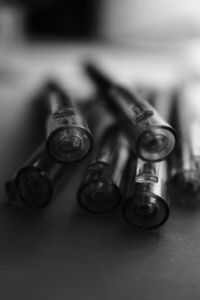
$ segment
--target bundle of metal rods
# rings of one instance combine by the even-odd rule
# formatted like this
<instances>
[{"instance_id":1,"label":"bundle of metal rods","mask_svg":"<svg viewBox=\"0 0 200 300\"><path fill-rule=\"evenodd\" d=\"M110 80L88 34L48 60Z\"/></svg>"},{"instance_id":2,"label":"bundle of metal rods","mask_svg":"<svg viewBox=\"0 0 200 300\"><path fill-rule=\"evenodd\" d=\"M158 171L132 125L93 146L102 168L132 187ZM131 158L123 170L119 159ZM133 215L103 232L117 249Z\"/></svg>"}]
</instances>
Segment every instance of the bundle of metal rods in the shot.
<instances>
[{"instance_id":1,"label":"bundle of metal rods","mask_svg":"<svg viewBox=\"0 0 200 300\"><path fill-rule=\"evenodd\" d=\"M32 207L43 207L47 205L58 189L59 184L69 166L77 165L92 151L89 163L77 193L77 201L82 208L91 213L100 214L108 213L121 205L124 218L132 226L142 229L151 229L159 227L167 221L170 212L169 201L169 185L174 194L181 194L180 201L186 204L190 202L198 204L200 196L200 182L199 178L200 168L200 145L198 134L200 130L200 110L197 97L200 92L199 82L193 79L179 89L177 101L173 101L174 93L167 91L150 93L146 90L137 93L112 81L97 66L88 63L84 66L86 74L94 84L96 88L95 100L85 104L81 109L75 105L61 85L54 80L48 81L41 91L41 98L47 109L46 126L46 136L41 144L24 166L19 168L11 180L5 184L5 188L11 202L20 204L24 203ZM90 124L91 130L86 123Z\"/></svg>"}]
</instances>

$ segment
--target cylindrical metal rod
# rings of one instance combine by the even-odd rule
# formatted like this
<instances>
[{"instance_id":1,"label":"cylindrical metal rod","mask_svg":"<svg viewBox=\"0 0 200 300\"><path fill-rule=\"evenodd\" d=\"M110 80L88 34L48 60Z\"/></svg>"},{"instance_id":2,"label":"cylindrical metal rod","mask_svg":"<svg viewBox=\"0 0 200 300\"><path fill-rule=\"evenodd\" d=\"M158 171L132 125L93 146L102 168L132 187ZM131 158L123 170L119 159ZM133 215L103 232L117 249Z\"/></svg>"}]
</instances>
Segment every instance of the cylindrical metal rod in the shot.
<instances>
[{"instance_id":1,"label":"cylindrical metal rod","mask_svg":"<svg viewBox=\"0 0 200 300\"><path fill-rule=\"evenodd\" d=\"M196 204L200 203L200 78L191 78L180 87L178 94L175 113L177 118L176 121L177 130L180 136L177 149L170 161L170 176L171 174L170 186L176 198L177 202L184 204Z\"/></svg>"},{"instance_id":2,"label":"cylindrical metal rod","mask_svg":"<svg viewBox=\"0 0 200 300\"><path fill-rule=\"evenodd\" d=\"M166 158L174 149L176 142L176 134L174 130L156 111L149 103L137 95L128 91L129 90L114 83L103 74L96 66L87 63L86 67L86 71L97 86L100 92L105 96L101 98L107 106L111 113L115 115L120 125L128 139L133 149L137 156L146 161L160 161Z\"/></svg>"},{"instance_id":3,"label":"cylindrical metal rod","mask_svg":"<svg viewBox=\"0 0 200 300\"><path fill-rule=\"evenodd\" d=\"M159 227L167 221L169 214L169 201L167 191L167 167L165 161L159 162L147 162L137 159L136 173L132 187L133 191L128 199L127 199L123 208L123 212L124 216L128 223L136 227L143 229L153 229Z\"/></svg>"},{"instance_id":4,"label":"cylindrical metal rod","mask_svg":"<svg viewBox=\"0 0 200 300\"><path fill-rule=\"evenodd\" d=\"M166 161L156 162L149 162L142 160L139 157L136 161L136 172L131 175L132 179L132 183L128 187L127 193L128 197L123 208L123 212L124 216L128 223L136 227L143 229L152 229L157 228L164 224L168 220L170 209L169 211L168 180L167 164ZM165 92L159 92L154 94L154 98L152 102L155 107L162 116L168 121L170 116L170 111L172 106L172 102L169 93Z\"/></svg>"},{"instance_id":5,"label":"cylindrical metal rod","mask_svg":"<svg viewBox=\"0 0 200 300\"><path fill-rule=\"evenodd\" d=\"M45 150L45 145L42 145L36 150L32 156L25 165L18 170L11 181L7 182L5 185L6 192L9 197L11 201L21 201L25 203L30 206L37 207L42 207L49 203L52 197L55 192L59 182L61 174L67 167L66 165L58 163L51 159Z\"/></svg>"},{"instance_id":6,"label":"cylindrical metal rod","mask_svg":"<svg viewBox=\"0 0 200 300\"><path fill-rule=\"evenodd\" d=\"M49 115L47 119L47 136L46 147L47 151L52 158L58 162L65 163L77 161L82 159L88 154L92 147L92 137L85 120L69 97L66 94L59 85L54 82L49 82L46 86L44 97L48 107Z\"/></svg>"},{"instance_id":7,"label":"cylindrical metal rod","mask_svg":"<svg viewBox=\"0 0 200 300\"><path fill-rule=\"evenodd\" d=\"M90 212L100 214L109 212L118 206L121 200L124 195L126 183L126 173L128 166L128 162L130 158L131 154L127 141L122 134L121 134L116 126L112 126L106 130L101 139L99 144L95 150L91 161L88 166L83 180L79 189L77 199L81 207Z\"/></svg>"}]
</instances>

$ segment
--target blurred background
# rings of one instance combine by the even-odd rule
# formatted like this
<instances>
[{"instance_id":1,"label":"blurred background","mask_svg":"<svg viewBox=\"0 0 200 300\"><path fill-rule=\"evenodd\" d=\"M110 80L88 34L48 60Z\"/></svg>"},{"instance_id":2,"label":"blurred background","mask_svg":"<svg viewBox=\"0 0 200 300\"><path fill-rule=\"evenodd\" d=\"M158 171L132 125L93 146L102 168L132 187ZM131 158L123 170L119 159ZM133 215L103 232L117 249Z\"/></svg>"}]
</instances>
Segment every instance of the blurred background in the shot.
<instances>
[{"instance_id":1,"label":"blurred background","mask_svg":"<svg viewBox=\"0 0 200 300\"><path fill-rule=\"evenodd\" d=\"M198 0L179 0L175 3L171 0L103 0L99 1L83 0L56 1L52 0L36 1L13 1L0 1L0 50L1 72L12 65L24 71L28 70L31 74L35 71L55 73L55 68L65 72L69 71L71 75L66 78L73 90L74 78L80 79L80 75L74 63L89 59L96 59L104 61L108 72L124 82L136 80L158 81L165 84L169 81L174 82L174 77L194 68L198 71L200 63L198 58L200 22L200 5ZM76 84L81 95L88 89L88 81L83 79ZM71 71L77 73L72 75Z\"/></svg>"},{"instance_id":2,"label":"blurred background","mask_svg":"<svg viewBox=\"0 0 200 300\"><path fill-rule=\"evenodd\" d=\"M16 35L17 30L20 35L24 34L27 39L48 40L60 40L75 39L83 40L94 39L96 40L108 37L112 39L117 38L132 42L138 42L138 40L147 39L151 42L153 37L159 42L172 40L176 43L184 39L197 36L199 32L199 0L179 0L174 3L174 1L158 0L103 0L99 1L85 0L73 0L66 1L58 0L28 1L7 1L5 0L1 2L1 35L4 29L9 34Z\"/></svg>"}]
</instances>

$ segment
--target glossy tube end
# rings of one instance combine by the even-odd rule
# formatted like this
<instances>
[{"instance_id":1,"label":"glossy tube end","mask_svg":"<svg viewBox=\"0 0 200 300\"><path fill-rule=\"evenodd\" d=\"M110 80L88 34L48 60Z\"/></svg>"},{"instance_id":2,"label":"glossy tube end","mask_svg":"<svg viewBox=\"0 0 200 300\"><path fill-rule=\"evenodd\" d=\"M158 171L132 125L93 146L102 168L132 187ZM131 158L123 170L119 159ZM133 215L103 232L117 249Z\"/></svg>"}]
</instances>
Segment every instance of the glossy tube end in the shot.
<instances>
[{"instance_id":1,"label":"glossy tube end","mask_svg":"<svg viewBox=\"0 0 200 300\"><path fill-rule=\"evenodd\" d=\"M78 194L77 200L81 207L87 211L92 213L101 214L108 213L115 209L119 204L121 199L120 191L119 190L112 181L104 180L95 180L93 181L88 183L80 187Z\"/></svg>"},{"instance_id":2,"label":"glossy tube end","mask_svg":"<svg viewBox=\"0 0 200 300\"><path fill-rule=\"evenodd\" d=\"M154 161L154 162L163 160L170 155L173 151L175 147L176 143L176 134L174 130L170 127L164 127L166 126L160 127L153 127L153 126L147 130L145 130L143 134L139 137L136 150L138 154L139 157L146 161Z\"/></svg>"},{"instance_id":3,"label":"glossy tube end","mask_svg":"<svg viewBox=\"0 0 200 300\"><path fill-rule=\"evenodd\" d=\"M123 214L126 221L133 226L145 230L158 228L166 222L169 216L169 209L168 200L166 197L165 187L162 188L161 195L155 194L156 184L152 183L148 183L145 185L137 182L135 189L134 195L127 199L123 208Z\"/></svg>"},{"instance_id":4,"label":"glossy tube end","mask_svg":"<svg viewBox=\"0 0 200 300\"><path fill-rule=\"evenodd\" d=\"M61 163L65 163L74 162L82 159L88 154L92 147L92 137L89 131L85 130L84 128L72 126L64 127L59 128L51 133L46 143L47 151L54 160Z\"/></svg>"},{"instance_id":5,"label":"glossy tube end","mask_svg":"<svg viewBox=\"0 0 200 300\"><path fill-rule=\"evenodd\" d=\"M47 176L40 170L34 167L30 166L29 166L19 170L21 171L17 174L16 181L16 188L18 192L18 194L21 200L26 204L30 206L37 207L41 207L46 205L51 199L53 191L53 188Z\"/></svg>"}]
</instances>

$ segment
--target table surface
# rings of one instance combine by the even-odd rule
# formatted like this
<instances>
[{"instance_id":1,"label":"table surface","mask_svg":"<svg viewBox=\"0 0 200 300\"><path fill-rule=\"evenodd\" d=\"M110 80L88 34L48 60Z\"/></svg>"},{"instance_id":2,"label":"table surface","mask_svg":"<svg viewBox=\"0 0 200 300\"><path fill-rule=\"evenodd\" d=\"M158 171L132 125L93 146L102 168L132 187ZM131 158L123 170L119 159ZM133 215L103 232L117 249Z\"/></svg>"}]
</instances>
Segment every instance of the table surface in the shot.
<instances>
[{"instance_id":1,"label":"table surface","mask_svg":"<svg viewBox=\"0 0 200 300\"><path fill-rule=\"evenodd\" d=\"M18 51L15 58L17 67L23 61L26 69L25 76L21 70L15 78L0 76L0 130L1 153L0 165L1 173L0 238L0 294L2 300L15 298L41 300L47 299L72 300L97 299L102 300L143 299L141 300L166 299L199 299L200 293L200 208L188 209L177 207L172 202L170 218L166 225L158 230L147 232L142 232L132 229L122 218L121 207L109 215L103 216L93 216L81 210L76 203L76 192L85 168L85 162L78 165L50 205L41 211L31 210L25 207L15 207L8 204L3 189L3 184L13 173L16 167L22 163L38 142L38 125L33 112L33 108L28 100L44 74L45 66L52 61L48 58L46 64L41 61L46 50L33 50ZM62 56L68 59L73 51L66 46L66 53ZM56 63L60 58L57 54L51 54ZM66 71L66 64L64 70L57 72L62 78ZM41 57L39 65L35 63Z\"/></svg>"}]
</instances>

